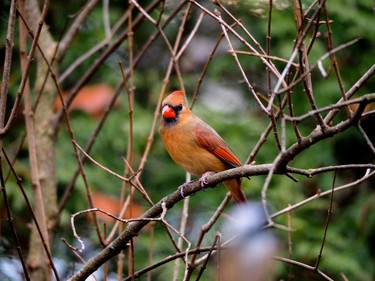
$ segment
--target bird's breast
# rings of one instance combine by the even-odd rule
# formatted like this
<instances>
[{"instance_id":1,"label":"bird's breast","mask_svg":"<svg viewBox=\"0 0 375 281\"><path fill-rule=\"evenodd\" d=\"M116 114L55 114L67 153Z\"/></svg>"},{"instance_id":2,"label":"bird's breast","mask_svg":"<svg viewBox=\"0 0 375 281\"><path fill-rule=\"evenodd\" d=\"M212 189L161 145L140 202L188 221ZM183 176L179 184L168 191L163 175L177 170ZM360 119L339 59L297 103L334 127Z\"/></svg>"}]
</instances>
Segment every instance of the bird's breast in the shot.
<instances>
[{"instance_id":1,"label":"bird's breast","mask_svg":"<svg viewBox=\"0 0 375 281\"><path fill-rule=\"evenodd\" d=\"M200 176L208 171L219 172L225 170L226 168L225 164L213 154L204 148L199 146L193 134L193 130L191 128L187 128L175 126L175 127L161 129L160 132L167 151L173 160L182 168L193 175Z\"/></svg>"}]
</instances>

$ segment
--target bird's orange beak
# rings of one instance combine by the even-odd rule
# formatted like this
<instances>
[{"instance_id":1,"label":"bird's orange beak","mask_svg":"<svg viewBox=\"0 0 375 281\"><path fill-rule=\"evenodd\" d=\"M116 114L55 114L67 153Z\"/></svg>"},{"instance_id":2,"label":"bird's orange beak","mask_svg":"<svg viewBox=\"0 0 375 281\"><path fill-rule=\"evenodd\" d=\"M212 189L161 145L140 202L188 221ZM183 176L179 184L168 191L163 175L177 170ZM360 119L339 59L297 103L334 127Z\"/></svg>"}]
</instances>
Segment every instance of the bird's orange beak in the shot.
<instances>
[{"instance_id":1,"label":"bird's orange beak","mask_svg":"<svg viewBox=\"0 0 375 281\"><path fill-rule=\"evenodd\" d=\"M164 105L164 107L162 109L162 115L164 119L172 119L176 118L176 113L173 108L168 105Z\"/></svg>"}]
</instances>

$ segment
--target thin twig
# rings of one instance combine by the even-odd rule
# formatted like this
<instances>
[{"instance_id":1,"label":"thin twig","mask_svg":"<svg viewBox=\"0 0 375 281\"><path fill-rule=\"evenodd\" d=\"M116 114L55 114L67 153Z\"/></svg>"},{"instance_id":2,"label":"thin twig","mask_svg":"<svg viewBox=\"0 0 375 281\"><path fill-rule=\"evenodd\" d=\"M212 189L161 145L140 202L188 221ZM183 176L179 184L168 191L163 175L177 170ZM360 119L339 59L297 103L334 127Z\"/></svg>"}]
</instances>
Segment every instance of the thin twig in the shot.
<instances>
[{"instance_id":1,"label":"thin twig","mask_svg":"<svg viewBox=\"0 0 375 281\"><path fill-rule=\"evenodd\" d=\"M179 232L183 235L185 235L187 222L189 214L189 207L190 197L185 197L184 201L181 218L180 223L180 227ZM175 262L173 274L173 279L171 280L177 281L179 278L180 263L180 259L177 259ZM177 246L181 249L183 245L183 241L182 237L180 237L177 242ZM192 176L188 173L186 173L186 178L185 183L190 182ZM184 277L184 281L187 274L188 266L188 262L186 259L185 263L186 267Z\"/></svg>"},{"instance_id":2,"label":"thin twig","mask_svg":"<svg viewBox=\"0 0 375 281\"><path fill-rule=\"evenodd\" d=\"M346 100L345 91L339 68L336 57L335 52L330 51L334 49L333 44L332 34L331 25L328 15L328 12L327 7L325 2L323 6L323 11L327 29L326 35L327 41L327 45L330 55L330 59L335 72L337 82L343 99ZM347 112L349 113L349 109Z\"/></svg>"},{"instance_id":3,"label":"thin twig","mask_svg":"<svg viewBox=\"0 0 375 281\"><path fill-rule=\"evenodd\" d=\"M99 121L96 127L92 133L84 150L86 154L89 154L104 124L119 95L122 88L118 87L112 97L109 103ZM80 173L80 168L78 164L69 183L65 189L59 203L59 214L62 212L75 185L75 183ZM84 164L87 159L84 153L81 160Z\"/></svg>"},{"instance_id":4,"label":"thin twig","mask_svg":"<svg viewBox=\"0 0 375 281\"><path fill-rule=\"evenodd\" d=\"M109 13L109 0L103 0L102 6L103 8L103 22L105 37L107 38L111 36L110 16Z\"/></svg>"},{"instance_id":5,"label":"thin twig","mask_svg":"<svg viewBox=\"0 0 375 281\"><path fill-rule=\"evenodd\" d=\"M314 272L315 270L316 269L312 266L293 260L281 257L275 256L271 257L275 260L294 265L308 270ZM328 281L334 281L334 280L324 273L318 269L315 273L324 279Z\"/></svg>"},{"instance_id":6,"label":"thin twig","mask_svg":"<svg viewBox=\"0 0 375 281\"><path fill-rule=\"evenodd\" d=\"M80 173L82 177L86 191L87 200L90 207L93 208L94 205L92 195L91 189L85 172L84 169L82 160L80 155L79 150L83 151L83 149L77 144L75 136L73 129L71 125L69 115L66 106L65 106L61 90L58 86L58 92L61 103L63 106L63 110L70 138L71 141L73 146L74 154L78 163ZM104 246L104 240L102 235L100 229L97 216L96 217L96 213L94 213L94 221L96 229L97 235L102 246ZM54 79L55 82L57 83L56 77L53 72L51 74Z\"/></svg>"},{"instance_id":7,"label":"thin twig","mask_svg":"<svg viewBox=\"0 0 375 281\"><path fill-rule=\"evenodd\" d=\"M214 13L211 12L203 6L194 0L190 0L191 2L208 15L217 21L222 25L236 37L243 44L253 52L257 54L259 53L256 49L237 32L235 31L231 25L227 23L219 17ZM283 79L278 71L273 65L269 64L268 60L264 57L260 56L261 61L268 67L277 78L282 79ZM285 82L284 81L280 83L282 83L285 88L287 86ZM264 52L263 50L263 54L265 54Z\"/></svg>"},{"instance_id":8,"label":"thin twig","mask_svg":"<svg viewBox=\"0 0 375 281\"><path fill-rule=\"evenodd\" d=\"M224 37L224 35L222 32L217 39L213 48L209 54L208 58L204 66L200 75L199 76L198 81L193 94L190 105L190 109L192 109L194 105L201 86L203 82L205 76L207 72L209 66L213 59L214 55L216 52L221 42Z\"/></svg>"},{"instance_id":9,"label":"thin twig","mask_svg":"<svg viewBox=\"0 0 375 281\"><path fill-rule=\"evenodd\" d=\"M206 268L209 261L211 257L214 253L214 251L217 251L218 253L218 259L220 259L220 251L221 245L220 247L221 239L221 235L218 233L216 233L215 237L214 242L213 242L209 252L208 251L207 257L203 263L200 269L196 278L196 281L200 280L201 276L202 278L203 273ZM217 263L218 266L220 264L220 260L218 260ZM218 281L220 281L219 277L217 280ZM219 272L219 270L216 271Z\"/></svg>"},{"instance_id":10,"label":"thin twig","mask_svg":"<svg viewBox=\"0 0 375 281\"><path fill-rule=\"evenodd\" d=\"M127 27L118 37L113 44L107 47L103 52L83 75L70 92L70 93L66 101L66 107L69 108L74 99L78 92L96 72L103 64L104 61L121 45L128 36L129 29ZM144 18L144 14L140 13L133 22L133 30L138 27ZM62 108L56 114L56 118L55 122L56 126L55 130L58 131L60 121L63 116ZM144 11L149 12L155 9L160 0L156 0L150 4ZM139 63L138 61L133 64Z\"/></svg>"},{"instance_id":11,"label":"thin twig","mask_svg":"<svg viewBox=\"0 0 375 281\"><path fill-rule=\"evenodd\" d=\"M193 28L188 37L183 44L176 55L176 60L179 60L180 58L187 48L189 44L197 32L202 22L203 18L205 14L202 12L201 12Z\"/></svg>"},{"instance_id":12,"label":"thin twig","mask_svg":"<svg viewBox=\"0 0 375 281\"><path fill-rule=\"evenodd\" d=\"M91 157L91 156L87 154L81 146L74 140L73 141L74 145L92 162L99 167L108 173L121 180L127 182L131 181L130 180L129 178L126 178L114 172L108 168L102 165Z\"/></svg>"},{"instance_id":13,"label":"thin twig","mask_svg":"<svg viewBox=\"0 0 375 281\"><path fill-rule=\"evenodd\" d=\"M293 253L292 234L292 230L291 232L292 226L292 213L291 211L287 213L288 223L288 230L289 228L288 235L288 247L289 259L293 260ZM294 280L293 265L291 264L289 269L288 278L289 281L293 281ZM290 203L288 206L290 207Z\"/></svg>"},{"instance_id":14,"label":"thin twig","mask_svg":"<svg viewBox=\"0 0 375 281\"><path fill-rule=\"evenodd\" d=\"M223 200L212 216L208 221L206 224L202 225L200 234L199 235L197 241L195 245L195 248L199 248L201 245L205 236L212 228L222 214L224 210L224 209L228 204L231 198L230 192L228 192ZM193 254L189 262L191 266L190 269L191 273L195 266L195 261L197 257L197 254Z\"/></svg>"},{"instance_id":15,"label":"thin twig","mask_svg":"<svg viewBox=\"0 0 375 281\"><path fill-rule=\"evenodd\" d=\"M218 19L221 25L222 30L224 35L227 40L229 47L230 47L230 51L245 82L247 86L249 91L253 96L259 107L265 114L269 116L270 114L269 110L267 110L259 98L250 82L249 81L245 72L235 52L232 44L227 32L226 27L223 23L223 21L219 12L217 10L216 12L216 16Z\"/></svg>"},{"instance_id":16,"label":"thin twig","mask_svg":"<svg viewBox=\"0 0 375 281\"><path fill-rule=\"evenodd\" d=\"M128 25L129 29L128 38L129 70L129 77L127 77L120 61L119 64L122 76L123 83L125 88L128 99L129 115L129 129L128 140L127 153L125 161L126 165L124 171L124 175L126 178L129 174L133 160L133 137L134 139L133 130L133 122L135 86L134 83L134 49L132 24L133 18L133 14L132 16L134 6L132 1L128 1L129 6L128 10L129 14L128 19ZM133 184L129 184L129 195L127 199L125 199L127 188L127 182L123 182L121 190L121 201L120 201L123 205L122 212L126 211L127 207L129 207L129 216L132 217L134 188ZM130 245L128 248L128 272L130 276L134 276L134 259L134 248L133 239L130 240ZM123 272L123 256L119 255L118 261L118 265L117 270L118 276L122 276ZM113 230L118 226L117 221ZM118 228L119 232L122 230L122 227ZM129 81L129 87L127 84ZM111 232L114 234L114 231Z\"/></svg>"},{"instance_id":17,"label":"thin twig","mask_svg":"<svg viewBox=\"0 0 375 281\"><path fill-rule=\"evenodd\" d=\"M300 207L312 201L320 198L329 194L331 194L332 190L326 190L328 191L318 193L312 196L293 205L277 212L272 214L270 217L275 218L283 214ZM357 180L347 184L341 186L334 189L334 192L336 192L350 188L356 186L361 183L373 176L375 175L375 172L370 172L370 169L368 169L363 177Z\"/></svg>"},{"instance_id":18,"label":"thin twig","mask_svg":"<svg viewBox=\"0 0 375 281\"><path fill-rule=\"evenodd\" d=\"M278 61L286 63L288 63L288 60L284 59L280 57L270 55L260 54L259 54L252 52L240 50L230 50L227 52L233 52L237 54L242 54L257 57L262 57L267 59L271 61ZM292 63L292 67L293 65L296 69L297 68L300 66L296 63Z\"/></svg>"},{"instance_id":19,"label":"thin twig","mask_svg":"<svg viewBox=\"0 0 375 281\"><path fill-rule=\"evenodd\" d=\"M39 223L39 219L38 219L26 192L22 184L22 180L18 175L13 166L7 154L3 148L2 150L3 154L12 173L16 180L16 183L21 192L21 193L31 215L33 221L40 236L42 237L42 231ZM57 270L53 261L52 256L45 241L43 240L42 239L42 244L47 255L50 264L55 275L56 280L60 280L58 275Z\"/></svg>"},{"instance_id":20,"label":"thin twig","mask_svg":"<svg viewBox=\"0 0 375 281\"><path fill-rule=\"evenodd\" d=\"M299 47L307 35L308 32L313 22L311 21L309 22L308 22L306 26L298 38L293 51L290 57L288 62L280 76L273 90L273 94L270 98L269 103L267 109L270 109L272 106L274 98L279 89L283 83L285 83L284 79L289 72L291 66L298 52L299 48ZM317 14L318 14L322 6L325 2L325 0L323 0L319 5L314 13L312 17L315 18Z\"/></svg>"},{"instance_id":21,"label":"thin twig","mask_svg":"<svg viewBox=\"0 0 375 281\"><path fill-rule=\"evenodd\" d=\"M299 122L312 116L316 114L317 113L328 111L332 112L333 110L340 109L352 104L357 104L357 103L366 105L375 101L375 94L368 94L361 97L354 99L338 102L338 103L323 107L321 107L318 109L310 111L309 112L299 116L290 117L290 116L285 115L284 118L289 121L295 121Z\"/></svg>"},{"instance_id":22,"label":"thin twig","mask_svg":"<svg viewBox=\"0 0 375 281\"><path fill-rule=\"evenodd\" d=\"M346 99L350 99L367 81L367 80L371 78L375 72L375 64L373 64L358 80L346 93L345 96ZM326 116L324 119L325 123L328 124L330 123L339 111L340 110L334 109L336 110L331 110ZM341 103L345 100L342 98L336 103L339 104Z\"/></svg>"},{"instance_id":23,"label":"thin twig","mask_svg":"<svg viewBox=\"0 0 375 281\"><path fill-rule=\"evenodd\" d=\"M322 242L320 250L315 267L315 270L313 271L317 272L322 256L323 250L325 243L326 238L329 224L331 219L332 213L332 209L334 193L334 189L336 180L336 171L334 174L331 191L330 196L330 202L327 217L323 235Z\"/></svg>"},{"instance_id":24,"label":"thin twig","mask_svg":"<svg viewBox=\"0 0 375 281\"><path fill-rule=\"evenodd\" d=\"M14 30L16 22L17 0L12 0L10 7L8 25L6 38L5 43L5 53L3 69L3 73L1 86L0 103L0 127L1 131L3 130L5 119L7 102L8 88L9 81L12 62L12 58L14 43ZM2 142L1 145L2 147Z\"/></svg>"},{"instance_id":25,"label":"thin twig","mask_svg":"<svg viewBox=\"0 0 375 281\"><path fill-rule=\"evenodd\" d=\"M60 45L58 53L58 58L62 58L69 49L69 48L71 44L78 32L81 28L84 22L90 14L95 7L99 0L89 0L80 11L79 15L77 17L61 41L59 45Z\"/></svg>"},{"instance_id":26,"label":"thin twig","mask_svg":"<svg viewBox=\"0 0 375 281\"><path fill-rule=\"evenodd\" d=\"M316 63L310 66L308 71L302 72L304 73L299 74L299 69L296 75L296 79L293 80L293 82L289 83L288 86L276 92L274 94L279 95L287 91L292 89L299 83L317 67L321 67L322 64L324 60L328 58L331 54L339 51L349 46L354 44L360 40L357 38L340 45L328 52L322 55L316 62Z\"/></svg>"},{"instance_id":27,"label":"thin twig","mask_svg":"<svg viewBox=\"0 0 375 281\"><path fill-rule=\"evenodd\" d=\"M251 40L255 45L262 55L270 54L265 52L260 44L255 38L249 31L249 29L244 26L241 20L240 20L236 17L218 0L214 0L213 3L219 6L235 23L235 24L239 26ZM272 5L272 1L270 1L271 4L269 5ZM273 69L276 70L276 68Z\"/></svg>"},{"instance_id":28,"label":"thin twig","mask_svg":"<svg viewBox=\"0 0 375 281\"><path fill-rule=\"evenodd\" d=\"M24 276L26 280L31 280L24 256L23 252L18 236L15 226L13 222L14 221L10 207L10 206L7 193L6 188L3 172L2 160L0 156L0 176L1 192L3 196L3 202L6 212L7 219L12 235L19 259L20 259L23 271L23 276Z\"/></svg>"},{"instance_id":29,"label":"thin twig","mask_svg":"<svg viewBox=\"0 0 375 281\"><path fill-rule=\"evenodd\" d=\"M363 128L362 129L361 123L360 121L357 127L358 129L361 133L366 142L366 143L374 155L375 155L375 149L374 145L369 137Z\"/></svg>"}]
</instances>

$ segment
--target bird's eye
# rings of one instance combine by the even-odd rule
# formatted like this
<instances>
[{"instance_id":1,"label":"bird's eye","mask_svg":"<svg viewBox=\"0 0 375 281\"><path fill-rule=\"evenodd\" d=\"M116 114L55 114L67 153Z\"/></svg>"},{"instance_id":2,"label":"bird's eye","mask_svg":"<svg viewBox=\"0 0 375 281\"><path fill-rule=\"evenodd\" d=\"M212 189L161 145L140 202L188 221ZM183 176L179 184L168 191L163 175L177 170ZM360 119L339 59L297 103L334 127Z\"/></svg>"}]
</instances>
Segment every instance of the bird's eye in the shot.
<instances>
[{"instance_id":1,"label":"bird's eye","mask_svg":"<svg viewBox=\"0 0 375 281\"><path fill-rule=\"evenodd\" d=\"M183 105L182 104L178 104L175 108L177 111L181 111L183 107Z\"/></svg>"}]
</instances>

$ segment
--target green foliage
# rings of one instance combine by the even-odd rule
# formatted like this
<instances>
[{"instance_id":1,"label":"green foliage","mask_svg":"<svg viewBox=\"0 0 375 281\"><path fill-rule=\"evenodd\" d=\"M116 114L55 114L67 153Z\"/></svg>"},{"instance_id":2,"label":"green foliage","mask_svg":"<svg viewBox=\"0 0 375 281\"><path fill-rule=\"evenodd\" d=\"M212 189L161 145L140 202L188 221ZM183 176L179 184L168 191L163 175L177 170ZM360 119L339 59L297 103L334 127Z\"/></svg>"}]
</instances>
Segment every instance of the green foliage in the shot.
<instances>
[{"instance_id":1,"label":"green foliage","mask_svg":"<svg viewBox=\"0 0 375 281\"><path fill-rule=\"evenodd\" d=\"M320 268L335 280L341 280L340 272L344 273L348 280L372 280L375 273L373 265L375 261L374 248L375 234L374 181L362 184L343 194L335 194L333 200L333 213L329 227ZM227 112L211 109L217 105L213 100L210 106L199 98L193 109L195 113L217 130L244 163L270 121L259 110L247 89L238 82L240 73L230 53L216 54L201 89L208 89L210 84L236 89L243 101L241 109ZM327 1L332 30L334 45L338 46L359 37L360 42L336 53L343 84L346 91L374 63L375 27L371 1L362 0L358 1ZM138 166L147 144L158 96L163 80L166 46L157 41L154 53L141 63L134 73L136 91L133 120L133 168ZM292 212L292 223L293 259L315 265L322 242L330 201L325 197L314 201ZM129 141L129 101L123 92L120 96L121 107L112 111L96 139L90 155L102 165L119 174L123 174L126 166L123 159L126 155ZM360 149L366 144L354 128L334 140L327 139L301 153L290 164L295 167L306 169L339 164L374 162L374 156ZM175 190L184 182L185 172L174 163L165 150L159 135L155 133L148 161L142 173L141 182L155 203ZM283 209L319 192L331 189L334 175L330 172L309 178L297 175L298 183L285 176L274 176L267 194L271 212ZM209 189L190 198L188 237L196 237L201 227L210 218L228 190L222 185L214 189ZM289 6L283 9L274 9L272 19L272 43L271 55L288 59L294 47L295 31L292 8ZM101 10L98 6L83 27L61 64L61 69L67 69L77 58L105 38ZM59 194L63 193L77 167L77 161L67 127L63 124L56 142L57 173ZM136 240L136 268L141 268L148 265L147 257L151 242L153 249L153 262L176 252L159 223L155 223L154 238L148 233ZM333 103L341 97L336 76L327 59L323 64L329 77L322 77L317 67L312 71L313 89L318 107ZM83 166L91 188L120 198L122 182L87 160ZM128 65L127 43L124 43L103 65L90 82L116 85L122 81L118 61ZM98 120L81 112L72 112L70 116L73 130L77 143L84 148L98 124ZM251 82L256 80L257 92L266 93L265 67L258 58L245 55L238 55ZM250 11L239 3L235 9L245 26L249 27L264 48L267 29L267 18L250 16ZM64 227L69 224L70 214L88 207L84 183L80 175L60 222ZM77 12L77 1L69 1L69 6L53 0L49 24L56 35L61 31L67 15ZM26 209L24 199L20 195L14 178L10 177L7 183L7 192L16 216L21 218ZM254 159L257 164L271 163L279 153L274 136L271 134ZM244 189L250 200L260 201L265 175L243 180ZM25 177L23 184L30 198L32 197L27 154L24 147L15 167L21 177ZM321 34L311 51L310 60L312 65L327 52L326 27L322 24L319 30ZM292 97L296 116L310 111L311 107L302 88L295 88ZM66 90L74 85L94 62L97 57L91 57L76 69L62 85ZM189 102L201 73L201 67L183 74ZM143 34L135 34L135 44L141 46L156 29L148 23L142 27ZM173 264L167 264L153 274L153 280L167 280L172 276ZM314 116L298 124L303 137L310 133L317 124ZM171 225L178 225L182 207L180 202L166 215ZM347 173L338 173L336 186L355 180L363 175ZM20 122L10 138L5 140L6 144L20 141L24 127ZM286 128L286 143L287 147L298 141L290 124ZM275 230L283 244L282 256L288 256L286 231ZM111 24L121 15L120 5L117 1L110 11ZM205 245L210 245L223 222L222 218L206 238ZM375 82L373 78L360 90L358 95L373 92ZM278 274L278 279L287 278L289 267L283 265ZM200 30L203 36L212 39L212 47L219 33L212 36L210 31ZM296 280L302 280L306 272L295 267ZM287 214L276 219L277 223L288 225ZM12 78L11 93L15 95L15 88L17 78ZM174 37L176 25L166 31L169 36ZM177 87L177 79L173 76L170 88ZM285 64L277 61L278 69L282 70ZM57 236L66 235L65 230L61 229ZM135 199L141 202L141 196L136 193ZM24 224L25 220L17 220L17 224ZM0 29L5 34L4 22ZM146 210L149 206L142 203ZM85 234L94 232L86 230Z\"/></svg>"}]
</instances>

